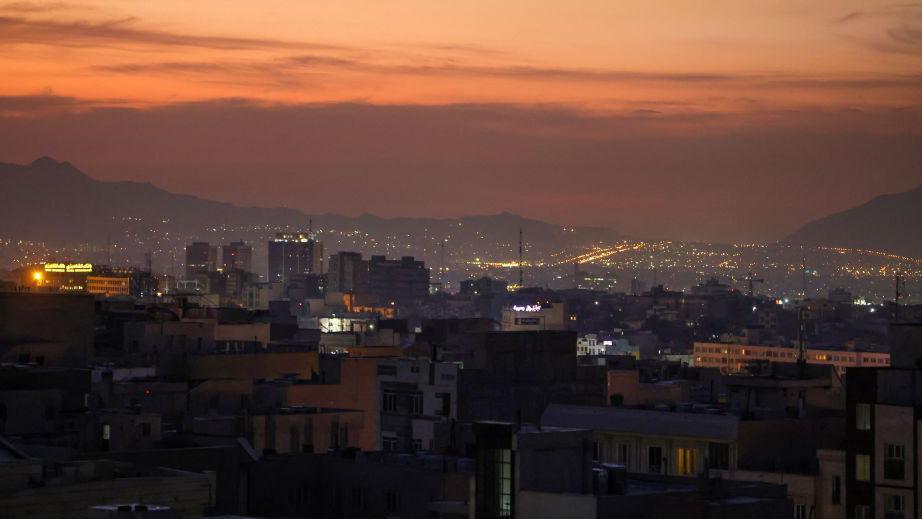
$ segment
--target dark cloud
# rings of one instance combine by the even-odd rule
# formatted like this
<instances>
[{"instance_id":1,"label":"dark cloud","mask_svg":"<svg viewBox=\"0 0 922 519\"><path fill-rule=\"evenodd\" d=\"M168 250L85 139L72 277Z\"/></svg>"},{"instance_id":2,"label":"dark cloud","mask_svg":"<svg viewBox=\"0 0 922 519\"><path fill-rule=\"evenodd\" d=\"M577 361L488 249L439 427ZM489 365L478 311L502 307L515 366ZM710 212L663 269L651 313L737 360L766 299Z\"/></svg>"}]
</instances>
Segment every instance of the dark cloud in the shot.
<instances>
[{"instance_id":1,"label":"dark cloud","mask_svg":"<svg viewBox=\"0 0 922 519\"><path fill-rule=\"evenodd\" d=\"M512 211L563 223L607 224L634 235L689 239L777 239L805 221L858 203L876 194L902 190L922 182L922 115L915 109L881 111L872 107L842 107L831 110L805 109L746 115L661 108L659 114L631 113L604 115L557 106L493 105L385 106L354 103L291 105L236 99L170 105L146 109L110 107L47 111L31 117L0 117L0 161L26 162L37 156L50 155L73 162L100 178L150 181L167 189L245 204L298 207L306 211L441 216ZM75 103L67 99L46 99L0 99L0 107Z\"/></svg>"},{"instance_id":2,"label":"dark cloud","mask_svg":"<svg viewBox=\"0 0 922 519\"><path fill-rule=\"evenodd\" d=\"M168 46L193 47L222 50L267 49L339 49L339 46L315 43L299 42L260 38L252 38L225 36L208 36L142 28L135 17L97 22L85 21L63 21L41 20L10 16L0 16L0 43L26 43L75 47L112 46L136 45L145 46Z\"/></svg>"}]
</instances>

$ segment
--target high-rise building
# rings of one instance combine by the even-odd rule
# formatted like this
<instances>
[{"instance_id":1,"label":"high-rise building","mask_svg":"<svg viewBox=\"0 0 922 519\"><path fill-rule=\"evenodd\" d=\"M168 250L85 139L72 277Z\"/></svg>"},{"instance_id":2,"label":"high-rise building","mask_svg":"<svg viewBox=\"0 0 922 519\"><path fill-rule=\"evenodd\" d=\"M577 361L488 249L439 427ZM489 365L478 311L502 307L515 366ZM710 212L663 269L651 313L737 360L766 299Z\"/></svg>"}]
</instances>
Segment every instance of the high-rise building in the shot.
<instances>
[{"instance_id":1,"label":"high-rise building","mask_svg":"<svg viewBox=\"0 0 922 519\"><path fill-rule=\"evenodd\" d=\"M384 256L372 256L369 262L368 291L372 294L376 295L385 303L392 302L398 305L412 304L425 298L428 293L430 281L430 270L426 268L424 262L416 260L411 256L405 256L398 260L389 260Z\"/></svg>"},{"instance_id":2,"label":"high-rise building","mask_svg":"<svg viewBox=\"0 0 922 519\"><path fill-rule=\"evenodd\" d=\"M253 250L252 246L242 241L233 242L222 247L222 265L224 272L231 272L237 270L248 272L252 272L252 256Z\"/></svg>"},{"instance_id":3,"label":"high-rise building","mask_svg":"<svg viewBox=\"0 0 922 519\"><path fill-rule=\"evenodd\" d=\"M186 259L185 263L186 277L191 278L198 274L206 274L217 270L217 247L211 245L207 242L194 242L186 246Z\"/></svg>"},{"instance_id":4,"label":"high-rise building","mask_svg":"<svg viewBox=\"0 0 922 519\"><path fill-rule=\"evenodd\" d=\"M316 240L308 233L279 233L268 243L268 273L270 282L289 282L292 276L298 274L319 274L323 272L323 243Z\"/></svg>"},{"instance_id":5,"label":"high-rise building","mask_svg":"<svg viewBox=\"0 0 922 519\"><path fill-rule=\"evenodd\" d=\"M345 292L362 293L367 291L369 262L363 259L361 253L353 252L340 252L330 256L328 263L327 286L327 292Z\"/></svg>"}]
</instances>

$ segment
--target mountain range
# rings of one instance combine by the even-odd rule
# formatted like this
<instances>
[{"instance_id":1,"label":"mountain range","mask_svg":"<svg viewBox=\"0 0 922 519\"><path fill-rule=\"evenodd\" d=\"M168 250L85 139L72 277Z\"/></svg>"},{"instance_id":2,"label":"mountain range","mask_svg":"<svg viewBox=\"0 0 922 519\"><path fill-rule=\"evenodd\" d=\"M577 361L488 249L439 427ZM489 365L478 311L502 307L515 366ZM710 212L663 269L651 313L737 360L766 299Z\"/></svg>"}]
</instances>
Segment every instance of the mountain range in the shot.
<instances>
[{"instance_id":1,"label":"mountain range","mask_svg":"<svg viewBox=\"0 0 922 519\"><path fill-rule=\"evenodd\" d=\"M527 246L533 253L553 251L619 240L619 234L608 228L563 226L507 213L453 218L384 218L368 214L353 217L337 214L309 214L289 208L244 207L166 191L149 183L98 181L69 163L43 157L29 164L0 163L0 237L69 245L119 243L127 247L157 248L152 243L175 248L183 242L200 239L216 242L244 239L259 245L279 230L321 229L329 253L341 248L371 253L438 255L434 244L449 238L452 251L497 256L498 247L506 258L517 248L519 228L525 233Z\"/></svg>"},{"instance_id":2,"label":"mountain range","mask_svg":"<svg viewBox=\"0 0 922 519\"><path fill-rule=\"evenodd\" d=\"M905 192L878 196L859 206L821 218L806 224L786 238L785 242L799 245L844 247L887 252L914 257L922 257L922 186Z\"/></svg>"},{"instance_id":3,"label":"mountain range","mask_svg":"<svg viewBox=\"0 0 922 519\"><path fill-rule=\"evenodd\" d=\"M612 242L623 238L614 230L602 227L569 227L507 213L453 218L384 218L373 215L308 214L291 208L242 207L189 195L168 192L149 183L97 181L68 163L43 156L29 164L0 163L0 239L18 239L68 245L113 243L150 248L152 241L170 247L199 238L217 242L243 238L258 243L280 230L305 230L311 225L326 232L327 252L345 248L368 253L412 253L432 259L438 254L433 244L449 238L453 252L467 256L508 257L515 254L519 228L525 232L527 248L534 255L545 256L562 250ZM890 252L922 258L922 186L906 192L879 196L862 205L807 223L782 241L789 244L813 246L837 246Z\"/></svg>"}]
</instances>

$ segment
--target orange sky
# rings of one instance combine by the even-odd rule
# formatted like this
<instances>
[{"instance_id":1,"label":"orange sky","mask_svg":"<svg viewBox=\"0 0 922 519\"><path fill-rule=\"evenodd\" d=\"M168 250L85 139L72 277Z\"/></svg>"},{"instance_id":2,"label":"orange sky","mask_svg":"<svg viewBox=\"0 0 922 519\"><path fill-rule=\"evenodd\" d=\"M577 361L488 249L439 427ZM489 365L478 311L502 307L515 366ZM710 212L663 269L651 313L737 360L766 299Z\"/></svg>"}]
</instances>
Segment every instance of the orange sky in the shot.
<instances>
[{"instance_id":1,"label":"orange sky","mask_svg":"<svg viewBox=\"0 0 922 519\"><path fill-rule=\"evenodd\" d=\"M922 4L834 0L741 2L684 0L635 2L526 0L446 2L426 0L367 1L237 0L80 1L13 1L0 4L0 89L6 96L51 93L114 103L164 103L215 98L242 97L284 102L359 101L378 103L459 103L470 102L565 103L593 109L616 110L671 106L671 110L744 112L806 106L848 107L905 106L922 100L922 37L918 32Z\"/></svg>"},{"instance_id":2,"label":"orange sky","mask_svg":"<svg viewBox=\"0 0 922 519\"><path fill-rule=\"evenodd\" d=\"M437 0L154 0L0 1L0 161L26 161L46 152L73 161L100 178L151 181L165 188L243 203L280 206L279 197L311 185L312 173L322 166L324 173L379 169L381 136L368 133L343 157L304 144L307 134L315 141L359 139L350 124L318 137L298 122L307 106L353 106L348 116L365 124L434 139L429 148L446 150L434 158L407 139L394 141L394 182L426 184L436 164L454 153L479 168L540 182L527 194L496 198L486 191L461 202L420 192L410 199L432 215L509 210L581 223L605 223L636 233L704 238L739 238L757 227L759 237L777 237L803 221L862 201L873 194L909 188L922 182L915 142L922 129L922 4L842 0L651 0L640 2L601 0L468 0L461 3ZM221 191L208 176L193 175L207 164L220 169L215 149L248 131L221 122L233 113L242 120L266 118L263 133L305 132L286 147L276 141L253 143L220 171L276 170L285 194L267 190ZM502 152L452 146L461 125L474 142L487 132L505 147ZM169 139L180 131L167 123L213 133L214 149ZM370 198L355 205L380 214L412 214L412 210ZM744 226L727 220L744 197L757 222ZM539 185L552 185L567 163L569 202L555 199L562 186L542 192ZM652 205L674 220L653 225L635 214ZM157 126L161 134L145 134L145 148L126 141L125 128L146 132ZM744 194L753 181L765 181L765 199L755 200ZM820 197L791 201L799 194L777 186L779 180ZM302 201L305 209L338 210L323 199ZM598 206L607 204L626 209L599 218ZM685 200L697 196L708 200L708 214ZM696 157L669 155L667 145ZM591 186L611 186L604 199ZM540 160L551 141L557 154ZM403 112L369 111L369 107L389 107ZM870 155L854 155L867 144Z\"/></svg>"}]
</instances>

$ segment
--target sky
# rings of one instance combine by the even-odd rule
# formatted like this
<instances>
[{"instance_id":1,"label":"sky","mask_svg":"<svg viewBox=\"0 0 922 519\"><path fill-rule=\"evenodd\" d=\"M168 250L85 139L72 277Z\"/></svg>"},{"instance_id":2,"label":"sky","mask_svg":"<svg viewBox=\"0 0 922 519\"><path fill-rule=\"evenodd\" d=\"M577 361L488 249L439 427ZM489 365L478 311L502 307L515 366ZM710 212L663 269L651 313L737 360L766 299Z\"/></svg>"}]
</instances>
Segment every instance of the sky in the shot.
<instances>
[{"instance_id":1,"label":"sky","mask_svg":"<svg viewBox=\"0 0 922 519\"><path fill-rule=\"evenodd\" d=\"M294 207L309 212L445 217L508 211L563 224L603 225L635 237L748 242L778 240L806 221L859 204L877 195L922 185L922 2L726 0L569 1L315 0L136 0L0 1L0 162L28 162L43 154L71 162L97 179L148 182L169 190L246 205Z\"/></svg>"}]
</instances>

